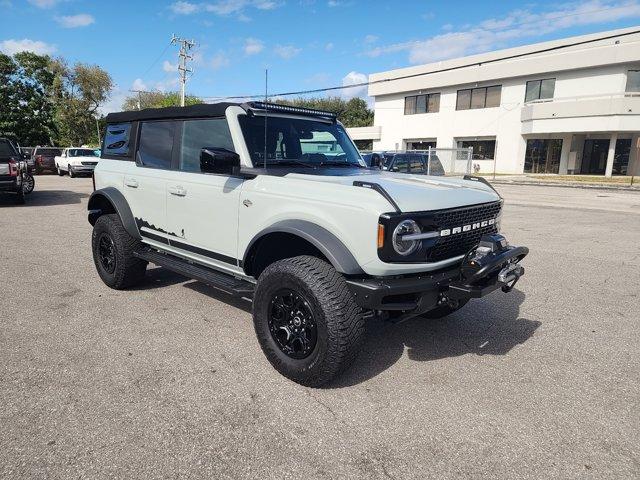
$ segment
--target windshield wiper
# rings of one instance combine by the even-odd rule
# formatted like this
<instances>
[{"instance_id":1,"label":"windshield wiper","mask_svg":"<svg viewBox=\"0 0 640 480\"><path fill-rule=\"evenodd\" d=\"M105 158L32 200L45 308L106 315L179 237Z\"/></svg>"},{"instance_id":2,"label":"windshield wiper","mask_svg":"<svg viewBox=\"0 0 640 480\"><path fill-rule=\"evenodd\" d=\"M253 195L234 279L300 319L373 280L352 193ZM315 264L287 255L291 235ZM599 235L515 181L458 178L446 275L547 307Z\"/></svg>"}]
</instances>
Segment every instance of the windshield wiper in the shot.
<instances>
[{"instance_id":1,"label":"windshield wiper","mask_svg":"<svg viewBox=\"0 0 640 480\"><path fill-rule=\"evenodd\" d=\"M324 161L320 163L320 166L337 166L341 167L358 168L365 168L359 164L350 163L350 162L328 161Z\"/></svg>"},{"instance_id":2,"label":"windshield wiper","mask_svg":"<svg viewBox=\"0 0 640 480\"><path fill-rule=\"evenodd\" d=\"M281 165L283 166L300 165L305 167L314 169L318 167L317 166L294 159L288 159L284 160L267 162L266 164L269 166L277 166Z\"/></svg>"}]
</instances>

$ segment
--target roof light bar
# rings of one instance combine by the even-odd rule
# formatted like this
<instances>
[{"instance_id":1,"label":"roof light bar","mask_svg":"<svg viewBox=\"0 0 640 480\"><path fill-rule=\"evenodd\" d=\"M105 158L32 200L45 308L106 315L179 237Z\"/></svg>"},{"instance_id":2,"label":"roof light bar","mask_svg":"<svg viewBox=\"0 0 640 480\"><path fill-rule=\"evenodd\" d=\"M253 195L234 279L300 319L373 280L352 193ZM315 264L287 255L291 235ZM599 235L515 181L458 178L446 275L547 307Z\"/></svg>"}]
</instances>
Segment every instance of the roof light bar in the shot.
<instances>
[{"instance_id":1,"label":"roof light bar","mask_svg":"<svg viewBox=\"0 0 640 480\"><path fill-rule=\"evenodd\" d=\"M250 102L243 105L247 110L259 110L273 112L288 113L301 115L323 117L335 121L338 116L334 113L320 110L284 105L262 102Z\"/></svg>"}]
</instances>

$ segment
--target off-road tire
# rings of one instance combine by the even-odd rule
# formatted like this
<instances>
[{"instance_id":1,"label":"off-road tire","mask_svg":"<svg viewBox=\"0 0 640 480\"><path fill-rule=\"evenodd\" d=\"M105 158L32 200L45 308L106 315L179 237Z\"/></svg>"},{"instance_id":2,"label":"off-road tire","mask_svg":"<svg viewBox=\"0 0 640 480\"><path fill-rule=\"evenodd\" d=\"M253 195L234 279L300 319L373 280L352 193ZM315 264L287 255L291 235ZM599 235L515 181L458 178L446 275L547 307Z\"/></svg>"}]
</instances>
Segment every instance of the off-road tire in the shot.
<instances>
[{"instance_id":1,"label":"off-road tire","mask_svg":"<svg viewBox=\"0 0 640 480\"><path fill-rule=\"evenodd\" d=\"M134 256L133 251L140 245L140 241L129 235L124 228L117 214L100 215L93 228L92 239L92 247L94 263L100 277L107 286L114 289L124 289L136 285L144 279L147 262ZM111 272L106 269L99 257L99 241L104 236L113 242L115 266Z\"/></svg>"},{"instance_id":2,"label":"off-road tire","mask_svg":"<svg viewBox=\"0 0 640 480\"><path fill-rule=\"evenodd\" d=\"M331 380L351 365L359 352L363 340L364 322L361 308L355 303L342 275L326 262L313 256L300 256L278 261L267 267L260 275L253 299L253 317L256 334L262 350L273 367L284 376L301 385L312 387L319 387ZM270 303L275 294L284 288L292 290L308 300L309 307L317 326L317 339L314 349L306 358L298 359L289 356L279 347L271 333L269 326L269 313Z\"/></svg>"},{"instance_id":3,"label":"off-road tire","mask_svg":"<svg viewBox=\"0 0 640 480\"><path fill-rule=\"evenodd\" d=\"M451 305L447 304L442 305L421 315L423 318L432 319L438 319L443 318L459 310L467 304L469 300L460 301L456 307L452 307Z\"/></svg>"}]
</instances>

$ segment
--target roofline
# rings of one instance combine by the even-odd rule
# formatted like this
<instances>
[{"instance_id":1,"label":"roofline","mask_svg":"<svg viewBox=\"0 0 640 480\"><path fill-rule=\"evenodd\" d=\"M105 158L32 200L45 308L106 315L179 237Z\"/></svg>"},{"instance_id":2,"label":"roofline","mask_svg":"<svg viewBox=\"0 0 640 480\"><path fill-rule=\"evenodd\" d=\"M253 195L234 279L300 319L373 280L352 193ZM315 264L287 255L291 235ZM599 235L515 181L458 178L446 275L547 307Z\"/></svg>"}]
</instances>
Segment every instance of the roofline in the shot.
<instances>
[{"instance_id":1,"label":"roofline","mask_svg":"<svg viewBox=\"0 0 640 480\"><path fill-rule=\"evenodd\" d=\"M594 42L590 47L605 46L618 42L610 37L626 35L624 43L640 42L640 33L637 37L629 33L640 30L639 26L600 32L537 43L446 60L431 63L374 73L369 76L369 80L373 82L388 79L393 79L410 75L426 74L446 69L466 66L470 64L476 70L484 65L476 65L506 57L524 55L542 50L567 46L567 49L554 52L541 53L535 56L519 58L519 61L530 59L537 59L541 56L549 56L553 54L575 52L586 47L568 47L576 43L600 39L606 37L605 43ZM387 94L389 90L401 92L414 90L401 87L395 88L387 88L391 85L383 83L369 86L369 95L373 96ZM433 87L449 85L460 85L468 82L459 81L455 83L443 81L434 83ZM576 69L568 65L566 68L553 68L548 72ZM522 71L507 77L514 77L528 75L529 71ZM608 64L619 63L626 60L612 57ZM640 56L636 55L636 61L640 61ZM395 84L399 84L403 81L399 79ZM458 74L467 70L458 70ZM506 75L494 78L506 78ZM430 78L440 74L434 73ZM585 68L591 66L585 64ZM499 64L493 62L494 66Z\"/></svg>"}]
</instances>

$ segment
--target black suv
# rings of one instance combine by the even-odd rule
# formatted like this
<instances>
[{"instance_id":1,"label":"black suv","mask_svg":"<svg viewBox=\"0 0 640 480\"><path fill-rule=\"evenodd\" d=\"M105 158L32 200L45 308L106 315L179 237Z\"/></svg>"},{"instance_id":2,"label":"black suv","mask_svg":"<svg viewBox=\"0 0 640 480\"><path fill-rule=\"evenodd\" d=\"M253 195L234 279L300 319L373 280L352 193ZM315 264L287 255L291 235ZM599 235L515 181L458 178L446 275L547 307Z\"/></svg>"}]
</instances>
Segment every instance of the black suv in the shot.
<instances>
[{"instance_id":1,"label":"black suv","mask_svg":"<svg viewBox=\"0 0 640 480\"><path fill-rule=\"evenodd\" d=\"M17 194L16 199L19 204L25 203L24 181L27 170L26 162L24 162L12 143L8 139L0 138L0 192L12 192Z\"/></svg>"}]
</instances>

